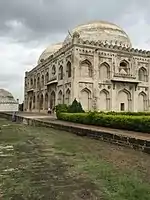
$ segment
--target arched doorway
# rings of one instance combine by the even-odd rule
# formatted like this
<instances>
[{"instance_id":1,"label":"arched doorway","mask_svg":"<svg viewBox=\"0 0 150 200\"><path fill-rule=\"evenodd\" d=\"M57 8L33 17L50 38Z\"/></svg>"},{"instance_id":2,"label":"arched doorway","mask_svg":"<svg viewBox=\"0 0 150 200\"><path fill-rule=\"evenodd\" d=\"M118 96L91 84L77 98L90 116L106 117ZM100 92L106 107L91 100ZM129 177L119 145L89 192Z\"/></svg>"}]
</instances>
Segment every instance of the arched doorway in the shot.
<instances>
[{"instance_id":1,"label":"arched doorway","mask_svg":"<svg viewBox=\"0 0 150 200\"><path fill-rule=\"evenodd\" d=\"M107 111L111 108L108 107L110 107L109 103L110 105L109 101L110 103L109 92L108 91L104 89L104 90L101 91L100 94L98 102L98 110L103 111Z\"/></svg>"},{"instance_id":2,"label":"arched doorway","mask_svg":"<svg viewBox=\"0 0 150 200\"><path fill-rule=\"evenodd\" d=\"M50 107L52 110L55 106L56 96L54 91L52 91L50 97Z\"/></svg>"},{"instance_id":3,"label":"arched doorway","mask_svg":"<svg viewBox=\"0 0 150 200\"><path fill-rule=\"evenodd\" d=\"M48 94L46 92L45 97L45 110L48 110Z\"/></svg>"},{"instance_id":4,"label":"arched doorway","mask_svg":"<svg viewBox=\"0 0 150 200\"><path fill-rule=\"evenodd\" d=\"M32 111L32 97L30 97L29 106L29 110Z\"/></svg>"},{"instance_id":5,"label":"arched doorway","mask_svg":"<svg viewBox=\"0 0 150 200\"><path fill-rule=\"evenodd\" d=\"M40 101L40 110L43 110L43 94L41 94Z\"/></svg>"},{"instance_id":6,"label":"arched doorway","mask_svg":"<svg viewBox=\"0 0 150 200\"><path fill-rule=\"evenodd\" d=\"M118 106L118 111L127 111L125 112L131 111L131 102L132 104L131 98L131 94L128 90L124 89L118 92L117 102Z\"/></svg>"},{"instance_id":7,"label":"arched doorway","mask_svg":"<svg viewBox=\"0 0 150 200\"><path fill-rule=\"evenodd\" d=\"M33 97L33 109L35 109L35 94Z\"/></svg>"},{"instance_id":8,"label":"arched doorway","mask_svg":"<svg viewBox=\"0 0 150 200\"><path fill-rule=\"evenodd\" d=\"M92 92L88 89L86 88L82 90L81 93L81 97L80 102L81 100L81 105L82 105L84 110L87 111L91 110L92 106L91 93Z\"/></svg>"}]
</instances>

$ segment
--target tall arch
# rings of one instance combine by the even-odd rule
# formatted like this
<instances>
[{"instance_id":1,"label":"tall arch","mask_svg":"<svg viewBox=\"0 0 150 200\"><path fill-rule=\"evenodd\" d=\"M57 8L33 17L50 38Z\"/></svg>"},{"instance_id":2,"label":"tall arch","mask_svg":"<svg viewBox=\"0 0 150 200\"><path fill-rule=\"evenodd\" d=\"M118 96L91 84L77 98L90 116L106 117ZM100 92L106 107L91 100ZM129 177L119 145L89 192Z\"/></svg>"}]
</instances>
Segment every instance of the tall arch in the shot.
<instances>
[{"instance_id":1,"label":"tall arch","mask_svg":"<svg viewBox=\"0 0 150 200\"><path fill-rule=\"evenodd\" d=\"M91 110L92 108L92 103L91 92L88 88L84 88L81 92L81 96L80 101L82 105L84 110L87 111Z\"/></svg>"},{"instance_id":2,"label":"tall arch","mask_svg":"<svg viewBox=\"0 0 150 200\"><path fill-rule=\"evenodd\" d=\"M67 105L71 104L71 93L70 89L67 89L66 94L66 103Z\"/></svg>"},{"instance_id":3,"label":"tall arch","mask_svg":"<svg viewBox=\"0 0 150 200\"><path fill-rule=\"evenodd\" d=\"M32 97L29 97L29 110L32 111L33 101L32 102Z\"/></svg>"},{"instance_id":4,"label":"tall arch","mask_svg":"<svg viewBox=\"0 0 150 200\"><path fill-rule=\"evenodd\" d=\"M98 106L97 104L98 110L103 111L109 111L110 107L110 96L109 92L105 89L104 89L100 91L100 94L98 100Z\"/></svg>"},{"instance_id":5,"label":"tall arch","mask_svg":"<svg viewBox=\"0 0 150 200\"><path fill-rule=\"evenodd\" d=\"M41 80L41 85L44 86L44 75L42 75Z\"/></svg>"},{"instance_id":6,"label":"tall arch","mask_svg":"<svg viewBox=\"0 0 150 200\"><path fill-rule=\"evenodd\" d=\"M46 93L45 96L45 110L48 110L48 93Z\"/></svg>"},{"instance_id":7,"label":"tall arch","mask_svg":"<svg viewBox=\"0 0 150 200\"><path fill-rule=\"evenodd\" d=\"M53 109L55 107L56 103L56 96L55 91L52 91L50 97L50 108Z\"/></svg>"},{"instance_id":8,"label":"tall arch","mask_svg":"<svg viewBox=\"0 0 150 200\"><path fill-rule=\"evenodd\" d=\"M34 79L34 87L35 89L37 85L36 80L36 76Z\"/></svg>"},{"instance_id":9,"label":"tall arch","mask_svg":"<svg viewBox=\"0 0 150 200\"><path fill-rule=\"evenodd\" d=\"M58 94L58 104L63 104L63 94L61 90L60 90Z\"/></svg>"},{"instance_id":10,"label":"tall arch","mask_svg":"<svg viewBox=\"0 0 150 200\"><path fill-rule=\"evenodd\" d=\"M108 63L105 62L101 64L99 68L99 79L102 81L104 81L110 78L110 67Z\"/></svg>"},{"instance_id":11,"label":"tall arch","mask_svg":"<svg viewBox=\"0 0 150 200\"><path fill-rule=\"evenodd\" d=\"M148 75L147 70L143 67L141 67L138 72L138 76L140 81L147 82L148 80Z\"/></svg>"},{"instance_id":12,"label":"tall arch","mask_svg":"<svg viewBox=\"0 0 150 200\"><path fill-rule=\"evenodd\" d=\"M40 107L40 98L38 93L37 98L37 108L39 111Z\"/></svg>"},{"instance_id":13,"label":"tall arch","mask_svg":"<svg viewBox=\"0 0 150 200\"><path fill-rule=\"evenodd\" d=\"M142 92L139 93L138 98L138 111L140 112L148 110L147 109L147 105L148 101L147 94L146 93L142 91Z\"/></svg>"},{"instance_id":14,"label":"tall arch","mask_svg":"<svg viewBox=\"0 0 150 200\"><path fill-rule=\"evenodd\" d=\"M40 77L38 75L37 82L37 86L39 89L40 85Z\"/></svg>"},{"instance_id":15,"label":"tall arch","mask_svg":"<svg viewBox=\"0 0 150 200\"><path fill-rule=\"evenodd\" d=\"M81 77L83 77L87 78L92 77L92 65L90 61L86 59L87 60L82 61L80 64L80 73Z\"/></svg>"},{"instance_id":16,"label":"tall arch","mask_svg":"<svg viewBox=\"0 0 150 200\"><path fill-rule=\"evenodd\" d=\"M131 93L126 89L122 89L124 90L120 90L118 93L117 99L118 109L120 111L124 111L128 112L126 111L131 111L132 104Z\"/></svg>"},{"instance_id":17,"label":"tall arch","mask_svg":"<svg viewBox=\"0 0 150 200\"><path fill-rule=\"evenodd\" d=\"M35 109L35 104L36 100L35 99L35 94L33 97L33 109Z\"/></svg>"},{"instance_id":18,"label":"tall arch","mask_svg":"<svg viewBox=\"0 0 150 200\"><path fill-rule=\"evenodd\" d=\"M69 61L67 62L66 73L68 78L72 77L71 76L71 62Z\"/></svg>"},{"instance_id":19,"label":"tall arch","mask_svg":"<svg viewBox=\"0 0 150 200\"><path fill-rule=\"evenodd\" d=\"M40 96L40 110L44 110L43 109L44 104L43 106L44 101L44 98L42 93Z\"/></svg>"},{"instance_id":20,"label":"tall arch","mask_svg":"<svg viewBox=\"0 0 150 200\"><path fill-rule=\"evenodd\" d=\"M59 80L62 80L63 78L63 67L62 64L59 68L58 75Z\"/></svg>"}]
</instances>

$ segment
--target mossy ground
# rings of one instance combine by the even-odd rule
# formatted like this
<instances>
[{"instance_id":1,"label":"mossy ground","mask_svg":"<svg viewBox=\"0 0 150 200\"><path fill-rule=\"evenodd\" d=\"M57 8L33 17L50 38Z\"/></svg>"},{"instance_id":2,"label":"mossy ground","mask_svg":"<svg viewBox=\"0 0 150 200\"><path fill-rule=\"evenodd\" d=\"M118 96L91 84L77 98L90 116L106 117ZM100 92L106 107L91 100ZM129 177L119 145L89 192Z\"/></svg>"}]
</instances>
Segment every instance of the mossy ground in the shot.
<instances>
[{"instance_id":1,"label":"mossy ground","mask_svg":"<svg viewBox=\"0 0 150 200\"><path fill-rule=\"evenodd\" d=\"M0 199L7 200L75 200L82 200L80 199L93 200L146 200L150 200L150 156L141 152L98 141L83 137L84 138L69 133L48 128L32 127L14 123L1 119L0 123L1 130L0 135Z\"/></svg>"}]
</instances>

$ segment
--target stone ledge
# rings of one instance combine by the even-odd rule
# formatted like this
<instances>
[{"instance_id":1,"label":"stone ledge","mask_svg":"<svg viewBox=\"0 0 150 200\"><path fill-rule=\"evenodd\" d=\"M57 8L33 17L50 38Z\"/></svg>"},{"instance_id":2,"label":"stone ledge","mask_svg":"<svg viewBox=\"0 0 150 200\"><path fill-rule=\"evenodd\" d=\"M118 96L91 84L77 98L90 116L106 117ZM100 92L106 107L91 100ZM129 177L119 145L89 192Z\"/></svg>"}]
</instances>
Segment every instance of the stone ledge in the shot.
<instances>
[{"instance_id":1,"label":"stone ledge","mask_svg":"<svg viewBox=\"0 0 150 200\"><path fill-rule=\"evenodd\" d=\"M146 153L150 154L150 141L148 141L144 139L139 139L132 137L132 134L130 137L122 134L123 135L111 133L109 129L108 132L107 132L100 129L98 130L92 129L89 125L89 128L82 127L80 124L64 123L62 122L64 121L56 121L58 120L52 121L54 120L46 121L38 119L33 119L17 115L16 120L17 122L22 123L26 125L36 126L40 126L45 127L57 129L70 132L80 136L86 137L85 136L93 139L100 140L123 146L127 146L129 147L137 150L137 149ZM12 114L10 113L0 113L0 117L3 118L10 120L12 119Z\"/></svg>"}]
</instances>

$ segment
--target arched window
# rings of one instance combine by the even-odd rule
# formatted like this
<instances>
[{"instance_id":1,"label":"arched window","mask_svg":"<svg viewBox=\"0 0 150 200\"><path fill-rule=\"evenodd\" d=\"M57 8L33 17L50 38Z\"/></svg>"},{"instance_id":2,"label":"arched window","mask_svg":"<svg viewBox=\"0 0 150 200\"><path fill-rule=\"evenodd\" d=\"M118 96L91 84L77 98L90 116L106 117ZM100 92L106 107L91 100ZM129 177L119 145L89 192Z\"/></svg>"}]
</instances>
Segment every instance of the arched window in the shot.
<instances>
[{"instance_id":1,"label":"arched window","mask_svg":"<svg viewBox=\"0 0 150 200\"><path fill-rule=\"evenodd\" d=\"M138 72L138 76L140 81L147 82L148 81L148 77L147 70L143 67L141 67Z\"/></svg>"},{"instance_id":2,"label":"arched window","mask_svg":"<svg viewBox=\"0 0 150 200\"><path fill-rule=\"evenodd\" d=\"M33 79L31 77L30 84L31 88L33 85Z\"/></svg>"},{"instance_id":3,"label":"arched window","mask_svg":"<svg viewBox=\"0 0 150 200\"><path fill-rule=\"evenodd\" d=\"M119 68L119 72L122 74L129 74L130 73L130 69L129 64L126 60L124 60L120 62Z\"/></svg>"},{"instance_id":4,"label":"arched window","mask_svg":"<svg viewBox=\"0 0 150 200\"><path fill-rule=\"evenodd\" d=\"M37 87L40 87L40 77L38 75L37 82Z\"/></svg>"},{"instance_id":5,"label":"arched window","mask_svg":"<svg viewBox=\"0 0 150 200\"><path fill-rule=\"evenodd\" d=\"M86 59L87 60L82 61L80 65L80 71L81 77L88 77L86 78L91 77L92 77L92 65L90 61Z\"/></svg>"},{"instance_id":6,"label":"arched window","mask_svg":"<svg viewBox=\"0 0 150 200\"><path fill-rule=\"evenodd\" d=\"M71 62L69 60L67 63L66 73L68 78L71 77Z\"/></svg>"},{"instance_id":7,"label":"arched window","mask_svg":"<svg viewBox=\"0 0 150 200\"><path fill-rule=\"evenodd\" d=\"M53 65L52 70L52 75L53 77L56 73L56 69L55 65Z\"/></svg>"},{"instance_id":8,"label":"arched window","mask_svg":"<svg viewBox=\"0 0 150 200\"><path fill-rule=\"evenodd\" d=\"M42 75L41 80L41 85L44 86L44 75Z\"/></svg>"},{"instance_id":9,"label":"arched window","mask_svg":"<svg viewBox=\"0 0 150 200\"><path fill-rule=\"evenodd\" d=\"M59 68L59 71L58 76L59 80L62 80L63 78L63 68L62 64Z\"/></svg>"},{"instance_id":10,"label":"arched window","mask_svg":"<svg viewBox=\"0 0 150 200\"><path fill-rule=\"evenodd\" d=\"M34 88L36 88L36 78L34 78Z\"/></svg>"},{"instance_id":11,"label":"arched window","mask_svg":"<svg viewBox=\"0 0 150 200\"><path fill-rule=\"evenodd\" d=\"M47 84L49 80L49 73L47 72L45 76L45 84Z\"/></svg>"}]
</instances>

